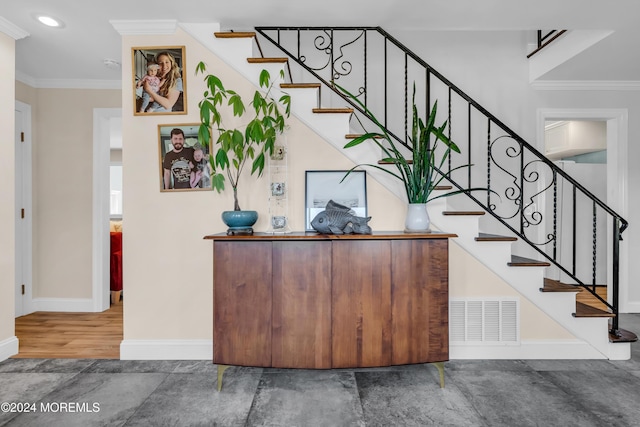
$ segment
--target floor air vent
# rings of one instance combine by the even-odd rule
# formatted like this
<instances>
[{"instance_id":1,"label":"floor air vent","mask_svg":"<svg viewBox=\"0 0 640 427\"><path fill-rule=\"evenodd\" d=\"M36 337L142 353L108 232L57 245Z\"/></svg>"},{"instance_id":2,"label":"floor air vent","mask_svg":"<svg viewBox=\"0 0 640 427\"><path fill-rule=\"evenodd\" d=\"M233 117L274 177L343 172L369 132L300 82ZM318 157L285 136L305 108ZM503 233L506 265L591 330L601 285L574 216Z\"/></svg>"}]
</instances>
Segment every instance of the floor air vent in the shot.
<instances>
[{"instance_id":1,"label":"floor air vent","mask_svg":"<svg viewBox=\"0 0 640 427\"><path fill-rule=\"evenodd\" d=\"M451 343L460 344L519 344L519 298L494 298L492 299L450 299L449 332Z\"/></svg>"}]
</instances>

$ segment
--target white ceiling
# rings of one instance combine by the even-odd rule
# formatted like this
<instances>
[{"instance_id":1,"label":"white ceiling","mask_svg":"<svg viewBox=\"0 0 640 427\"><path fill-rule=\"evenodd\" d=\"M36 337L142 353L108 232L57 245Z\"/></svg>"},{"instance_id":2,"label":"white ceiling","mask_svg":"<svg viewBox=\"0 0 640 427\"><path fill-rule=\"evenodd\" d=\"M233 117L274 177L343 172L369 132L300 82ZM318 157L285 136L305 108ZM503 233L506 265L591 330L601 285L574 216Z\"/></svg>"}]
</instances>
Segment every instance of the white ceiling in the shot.
<instances>
[{"instance_id":1,"label":"white ceiling","mask_svg":"<svg viewBox=\"0 0 640 427\"><path fill-rule=\"evenodd\" d=\"M120 79L120 71L107 68L103 63L105 59L121 60L120 36L108 21L113 20L141 20L174 19L180 22L219 22L224 29L248 29L258 25L325 26L380 26L392 34L394 29L415 30L519 30L531 32L538 29L584 29L615 30L614 34L546 75L543 79L560 80L613 80L640 81L640 27L637 22L640 12L640 0L535 0L391 0L386 2L367 0L328 0L311 2L298 0L180 0L151 2L138 0L0 0L0 16L31 35L16 42L16 70L19 78L36 81L59 80L96 80L117 83ZM64 21L65 27L59 30L45 27L32 18L35 13L48 13Z\"/></svg>"}]
</instances>

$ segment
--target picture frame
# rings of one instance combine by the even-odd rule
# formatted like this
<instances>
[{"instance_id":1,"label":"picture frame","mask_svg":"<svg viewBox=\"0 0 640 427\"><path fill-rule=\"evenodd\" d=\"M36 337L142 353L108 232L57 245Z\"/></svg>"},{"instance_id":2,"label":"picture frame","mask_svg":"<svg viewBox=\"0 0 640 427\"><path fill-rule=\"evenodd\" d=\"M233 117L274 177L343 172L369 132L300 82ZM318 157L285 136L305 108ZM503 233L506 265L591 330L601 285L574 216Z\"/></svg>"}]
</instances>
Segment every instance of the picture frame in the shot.
<instances>
[{"instance_id":1,"label":"picture frame","mask_svg":"<svg viewBox=\"0 0 640 427\"><path fill-rule=\"evenodd\" d=\"M366 171L362 170L354 170L343 180L348 171L342 170L318 170L314 171L306 171L305 176L305 231L315 231L311 226L311 222L318 213L324 210L328 201L332 200L337 203L344 205L351 208L356 216L363 217L367 217L367 204Z\"/></svg>"},{"instance_id":2,"label":"picture frame","mask_svg":"<svg viewBox=\"0 0 640 427\"><path fill-rule=\"evenodd\" d=\"M131 48L132 56L132 75L133 109L135 116L148 115L187 114L187 102L186 98L187 90L186 74L184 69L186 62L185 46L156 46L152 47L135 47ZM159 95L161 100L154 100L144 89L143 85L147 80L151 81L149 88ZM179 77L174 76L173 83L168 79L163 78L172 68ZM161 75L163 68L167 70ZM165 83L171 87L163 87Z\"/></svg>"},{"instance_id":3,"label":"picture frame","mask_svg":"<svg viewBox=\"0 0 640 427\"><path fill-rule=\"evenodd\" d=\"M200 123L191 123L187 124L166 124L158 125L159 178L160 192L193 191L203 191L212 190L211 176L214 174L208 160L212 152L211 143L204 148L198 141L198 132ZM183 143L182 148L178 151L174 150L181 139ZM182 131L182 138L179 135Z\"/></svg>"}]
</instances>

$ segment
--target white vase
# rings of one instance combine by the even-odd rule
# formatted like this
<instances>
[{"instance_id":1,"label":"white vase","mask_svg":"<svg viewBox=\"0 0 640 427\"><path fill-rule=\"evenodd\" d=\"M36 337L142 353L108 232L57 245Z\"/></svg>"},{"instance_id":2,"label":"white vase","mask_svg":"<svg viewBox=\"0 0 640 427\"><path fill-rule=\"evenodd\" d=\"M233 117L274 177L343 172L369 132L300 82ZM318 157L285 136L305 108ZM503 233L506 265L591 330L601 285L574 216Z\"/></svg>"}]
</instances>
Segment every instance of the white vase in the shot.
<instances>
[{"instance_id":1,"label":"white vase","mask_svg":"<svg viewBox=\"0 0 640 427\"><path fill-rule=\"evenodd\" d=\"M430 232L430 221L427 209L426 203L409 203L405 223L405 232L421 233Z\"/></svg>"}]
</instances>

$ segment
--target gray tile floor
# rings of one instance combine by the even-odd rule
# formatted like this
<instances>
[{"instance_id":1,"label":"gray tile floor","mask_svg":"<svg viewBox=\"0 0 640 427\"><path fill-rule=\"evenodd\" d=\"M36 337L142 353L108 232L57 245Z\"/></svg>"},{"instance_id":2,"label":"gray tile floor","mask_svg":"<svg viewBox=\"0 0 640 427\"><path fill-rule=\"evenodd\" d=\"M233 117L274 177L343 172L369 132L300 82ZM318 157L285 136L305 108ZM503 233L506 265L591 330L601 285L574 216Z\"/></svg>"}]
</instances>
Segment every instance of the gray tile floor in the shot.
<instances>
[{"instance_id":1,"label":"gray tile floor","mask_svg":"<svg viewBox=\"0 0 640 427\"><path fill-rule=\"evenodd\" d=\"M7 426L378 426L626 426L640 426L640 344L633 343L631 361L586 360L496 360L450 361L445 364L446 388L440 389L437 369L429 364L379 369L315 371L247 368L230 368L225 374L223 392L216 392L216 367L208 361L137 361L46 359L10 359L0 363L0 402L13 402L14 406L0 408L0 426ZM622 315L621 326L640 333L640 314Z\"/></svg>"}]
</instances>

